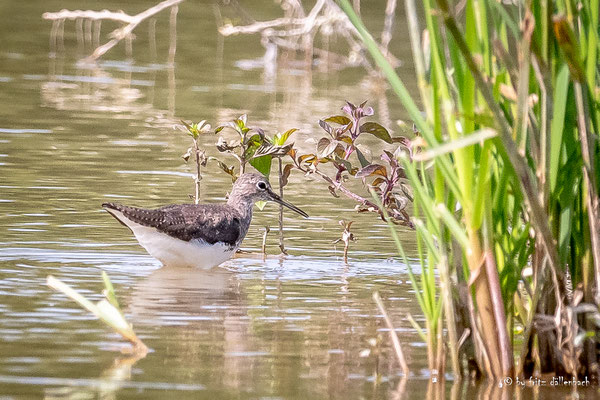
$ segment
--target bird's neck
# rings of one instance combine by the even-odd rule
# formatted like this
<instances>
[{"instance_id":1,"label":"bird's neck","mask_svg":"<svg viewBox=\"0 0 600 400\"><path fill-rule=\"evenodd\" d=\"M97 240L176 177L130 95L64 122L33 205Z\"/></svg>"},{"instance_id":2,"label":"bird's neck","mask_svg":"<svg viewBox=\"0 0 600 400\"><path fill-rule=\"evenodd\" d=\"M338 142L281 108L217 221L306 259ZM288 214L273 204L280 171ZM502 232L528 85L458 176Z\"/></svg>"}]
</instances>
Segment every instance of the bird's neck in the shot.
<instances>
[{"instance_id":1,"label":"bird's neck","mask_svg":"<svg viewBox=\"0 0 600 400\"><path fill-rule=\"evenodd\" d=\"M241 218L244 219L248 218L250 220L252 217L254 202L247 198L242 198L234 196L230 196L227 202L228 206L229 206L239 213Z\"/></svg>"},{"instance_id":2,"label":"bird's neck","mask_svg":"<svg viewBox=\"0 0 600 400\"><path fill-rule=\"evenodd\" d=\"M236 199L229 197L227 204L239 218L241 231L240 232L240 238L243 239L247 233L251 223L253 210L253 202L246 199ZM241 242L241 240L239 240L238 247Z\"/></svg>"}]
</instances>

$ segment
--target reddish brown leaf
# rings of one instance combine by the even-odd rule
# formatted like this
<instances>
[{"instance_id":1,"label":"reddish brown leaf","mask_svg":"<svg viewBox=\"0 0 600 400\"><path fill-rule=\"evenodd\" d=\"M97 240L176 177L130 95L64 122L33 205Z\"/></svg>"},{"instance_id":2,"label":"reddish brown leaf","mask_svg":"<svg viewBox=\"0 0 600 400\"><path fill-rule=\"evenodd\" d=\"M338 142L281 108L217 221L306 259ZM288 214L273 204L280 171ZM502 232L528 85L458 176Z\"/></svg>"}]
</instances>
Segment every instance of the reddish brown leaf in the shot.
<instances>
[{"instance_id":1,"label":"reddish brown leaf","mask_svg":"<svg viewBox=\"0 0 600 400\"><path fill-rule=\"evenodd\" d=\"M383 178L379 177L375 179L374 179L372 183L371 182L371 186L375 186L375 187L380 185L386 181Z\"/></svg>"},{"instance_id":2,"label":"reddish brown leaf","mask_svg":"<svg viewBox=\"0 0 600 400\"><path fill-rule=\"evenodd\" d=\"M283 173L281 177L281 183L282 187L285 187L288 183L288 179L290 175L293 165L291 164L286 164L284 168Z\"/></svg>"},{"instance_id":3,"label":"reddish brown leaf","mask_svg":"<svg viewBox=\"0 0 600 400\"><path fill-rule=\"evenodd\" d=\"M361 169L357 172L355 176L358 178L364 178L370 176L378 175L383 177L387 177L387 171L385 167L381 165L377 164L371 164Z\"/></svg>"},{"instance_id":4,"label":"reddish brown leaf","mask_svg":"<svg viewBox=\"0 0 600 400\"><path fill-rule=\"evenodd\" d=\"M299 163L306 162L310 162L317 158L316 157L314 154L304 154L299 157L298 160Z\"/></svg>"}]
</instances>

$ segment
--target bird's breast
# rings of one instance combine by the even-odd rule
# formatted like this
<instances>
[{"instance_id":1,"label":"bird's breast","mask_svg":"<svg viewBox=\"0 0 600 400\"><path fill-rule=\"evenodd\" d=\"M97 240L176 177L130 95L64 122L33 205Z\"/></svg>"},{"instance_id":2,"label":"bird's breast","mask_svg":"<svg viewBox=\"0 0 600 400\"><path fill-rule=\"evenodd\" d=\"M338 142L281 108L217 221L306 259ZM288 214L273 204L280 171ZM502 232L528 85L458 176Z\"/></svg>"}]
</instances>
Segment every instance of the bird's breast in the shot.
<instances>
[{"instance_id":1,"label":"bird's breast","mask_svg":"<svg viewBox=\"0 0 600 400\"><path fill-rule=\"evenodd\" d=\"M125 217L119 211L112 212L131 229L141 246L144 247L149 254L160 261L166 266L179 267L193 267L209 269L218 265L228 260L235 252L239 246L239 242L234 245L221 242L217 242L210 244L203 240L199 239L193 239L188 241L179 239L159 231L155 228L142 225L134 222Z\"/></svg>"}]
</instances>

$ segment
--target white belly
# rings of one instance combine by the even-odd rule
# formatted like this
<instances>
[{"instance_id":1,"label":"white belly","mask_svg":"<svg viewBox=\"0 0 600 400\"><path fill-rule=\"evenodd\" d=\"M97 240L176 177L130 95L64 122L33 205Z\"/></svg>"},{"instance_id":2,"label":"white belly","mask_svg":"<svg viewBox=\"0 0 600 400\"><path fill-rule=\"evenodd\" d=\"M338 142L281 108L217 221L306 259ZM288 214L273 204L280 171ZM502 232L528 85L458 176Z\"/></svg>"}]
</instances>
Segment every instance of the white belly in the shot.
<instances>
[{"instance_id":1,"label":"white belly","mask_svg":"<svg viewBox=\"0 0 600 400\"><path fill-rule=\"evenodd\" d=\"M201 240L194 239L188 242L175 238L163 233L159 232L154 228L144 226L127 219L121 212L114 210L109 210L128 226L133 232L140 245L145 248L150 255L162 262L165 266L178 267L196 267L205 269L209 269L218 265L230 259L237 249L222 243L216 243L211 245Z\"/></svg>"}]
</instances>

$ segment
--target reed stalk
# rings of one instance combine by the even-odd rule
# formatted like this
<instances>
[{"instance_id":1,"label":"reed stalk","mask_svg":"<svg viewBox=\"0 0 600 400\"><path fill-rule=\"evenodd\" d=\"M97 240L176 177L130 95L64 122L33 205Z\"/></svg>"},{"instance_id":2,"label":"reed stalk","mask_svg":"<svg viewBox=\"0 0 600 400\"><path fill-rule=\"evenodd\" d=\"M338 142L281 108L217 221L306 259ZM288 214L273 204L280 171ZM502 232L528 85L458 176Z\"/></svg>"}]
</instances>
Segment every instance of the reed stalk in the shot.
<instances>
[{"instance_id":1,"label":"reed stalk","mask_svg":"<svg viewBox=\"0 0 600 400\"><path fill-rule=\"evenodd\" d=\"M458 5L446 0L426 0L422 3L427 31L421 35L415 0L405 1L422 111L389 63L347 0L337 1L344 10L423 138L399 156L414 192L414 222L422 274L420 279L410 273L416 296L424 314L430 367L443 365L443 342L447 342L455 375L461 376L460 363L470 357L457 339L457 311L466 308L451 296L463 284L469 288L469 339L475 347L477 369L492 379L533 372L530 366L575 377L583 371L598 380L597 326L588 322L600 315L597 311L573 313L582 298L594 311L600 303L600 174L600 142L598 134L600 123L598 0L581 1L576 9L569 0L526 1L514 5L490 0L466 0ZM440 337L437 309L443 310L447 336ZM535 322L543 317L552 323L540 330ZM511 331L516 320L523 325L522 333ZM513 350L519 363L514 367Z\"/></svg>"}]
</instances>

